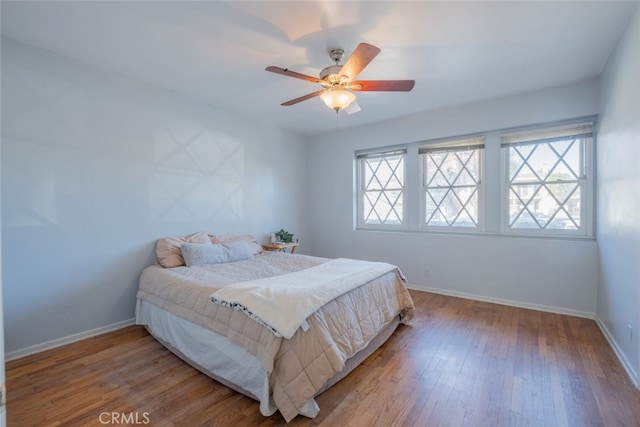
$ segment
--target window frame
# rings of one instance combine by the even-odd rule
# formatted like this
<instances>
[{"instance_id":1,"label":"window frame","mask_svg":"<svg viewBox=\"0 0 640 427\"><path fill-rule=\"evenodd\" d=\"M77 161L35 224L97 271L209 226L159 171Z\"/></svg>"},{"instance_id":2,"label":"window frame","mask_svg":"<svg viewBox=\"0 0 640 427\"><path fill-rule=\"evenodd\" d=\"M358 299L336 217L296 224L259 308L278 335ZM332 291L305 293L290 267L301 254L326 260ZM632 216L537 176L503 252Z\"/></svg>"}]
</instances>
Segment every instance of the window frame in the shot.
<instances>
[{"instance_id":1,"label":"window frame","mask_svg":"<svg viewBox=\"0 0 640 427\"><path fill-rule=\"evenodd\" d=\"M355 182L356 186L356 228L362 230L408 230L407 219L407 161L408 159L406 146L394 146L371 150L356 151L354 159L355 163L356 178ZM401 195L402 211L400 224L373 224L365 223L364 212L364 198L367 191L364 187L365 183L364 175L366 170L362 165L367 158L371 158L391 156L396 156L401 154L403 163Z\"/></svg>"},{"instance_id":2,"label":"window frame","mask_svg":"<svg viewBox=\"0 0 640 427\"><path fill-rule=\"evenodd\" d=\"M419 230L430 232L451 233L480 233L485 231L485 199L484 195L485 147L485 136L473 136L471 137L446 139L423 143L418 147L419 177L420 181L418 201L419 205ZM441 226L428 224L426 216L427 189L432 187L427 187L427 154L430 152L445 152L467 151L470 149L478 149L478 182L476 186L477 198L477 224L473 227L454 225ZM454 185L442 186L450 190Z\"/></svg>"},{"instance_id":3,"label":"window frame","mask_svg":"<svg viewBox=\"0 0 640 427\"><path fill-rule=\"evenodd\" d=\"M566 237L577 238L594 236L594 221L595 197L594 193L595 167L594 159L595 155L596 121L594 117L578 120L566 121L535 126L511 129L501 133L500 144L501 175L500 190L501 194L500 203L500 233L506 235L540 237ZM520 133L524 135L554 130L558 128L576 126L583 124L591 125L591 135L584 137L581 155L581 161L583 169L582 177L574 181L579 182L580 200L580 226L576 229L514 228L510 225L509 196L511 185L509 174L510 165L509 148L503 141L504 136ZM539 144L546 143L544 137L536 140L532 139L522 143L535 145L537 140ZM539 186L549 181L538 181ZM570 138L570 134L563 137ZM511 144L517 146L518 142Z\"/></svg>"}]
</instances>

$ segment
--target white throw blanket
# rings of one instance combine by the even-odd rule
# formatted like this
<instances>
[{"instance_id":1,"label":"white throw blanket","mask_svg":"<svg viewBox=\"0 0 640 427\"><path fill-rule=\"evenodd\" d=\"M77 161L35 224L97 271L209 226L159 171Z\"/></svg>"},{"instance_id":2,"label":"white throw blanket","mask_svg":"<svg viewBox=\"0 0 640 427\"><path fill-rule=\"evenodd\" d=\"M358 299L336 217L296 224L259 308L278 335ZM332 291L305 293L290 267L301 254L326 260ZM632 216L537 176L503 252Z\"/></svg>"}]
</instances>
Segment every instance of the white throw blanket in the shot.
<instances>
[{"instance_id":1,"label":"white throw blanket","mask_svg":"<svg viewBox=\"0 0 640 427\"><path fill-rule=\"evenodd\" d=\"M283 275L233 284L220 289L211 295L211 300L215 303L239 310L268 327L278 335L290 339L299 327L303 325L308 317L325 304L339 296L397 268L391 264L339 258L311 268Z\"/></svg>"}]
</instances>

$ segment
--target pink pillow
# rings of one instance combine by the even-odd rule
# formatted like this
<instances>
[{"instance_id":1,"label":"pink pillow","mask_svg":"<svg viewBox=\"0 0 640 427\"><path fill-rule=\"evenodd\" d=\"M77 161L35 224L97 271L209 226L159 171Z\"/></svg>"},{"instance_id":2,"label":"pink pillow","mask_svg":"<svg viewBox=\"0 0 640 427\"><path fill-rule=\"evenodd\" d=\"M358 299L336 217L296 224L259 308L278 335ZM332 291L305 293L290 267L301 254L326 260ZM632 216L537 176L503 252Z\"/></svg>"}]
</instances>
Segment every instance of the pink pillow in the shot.
<instances>
[{"instance_id":1,"label":"pink pillow","mask_svg":"<svg viewBox=\"0 0 640 427\"><path fill-rule=\"evenodd\" d=\"M156 246L156 254L158 263L166 268L171 268L185 265L185 263L180 248L183 243L211 243L211 238L206 232L199 232L187 236L179 237L169 237L158 240Z\"/></svg>"},{"instance_id":2,"label":"pink pillow","mask_svg":"<svg viewBox=\"0 0 640 427\"><path fill-rule=\"evenodd\" d=\"M252 235L227 235L225 236L211 236L211 242L215 244L222 244L229 243L241 240L245 240L248 242L249 248L252 254L256 255L263 252L263 248Z\"/></svg>"}]
</instances>

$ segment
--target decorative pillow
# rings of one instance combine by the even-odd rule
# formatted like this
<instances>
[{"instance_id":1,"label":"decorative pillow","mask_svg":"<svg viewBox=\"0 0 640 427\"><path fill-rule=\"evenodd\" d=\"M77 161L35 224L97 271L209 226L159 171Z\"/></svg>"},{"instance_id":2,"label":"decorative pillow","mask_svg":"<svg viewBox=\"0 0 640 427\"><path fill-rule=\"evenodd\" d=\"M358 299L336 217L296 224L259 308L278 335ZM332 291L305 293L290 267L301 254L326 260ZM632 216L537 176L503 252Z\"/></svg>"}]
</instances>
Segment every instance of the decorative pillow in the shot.
<instances>
[{"instance_id":1,"label":"decorative pillow","mask_svg":"<svg viewBox=\"0 0 640 427\"><path fill-rule=\"evenodd\" d=\"M228 250L228 261L231 262L247 259L253 259L254 255L251 250L248 241L244 240L240 240L228 243L222 245Z\"/></svg>"},{"instance_id":2,"label":"decorative pillow","mask_svg":"<svg viewBox=\"0 0 640 427\"><path fill-rule=\"evenodd\" d=\"M203 232L199 232L187 236L179 237L169 237L158 240L156 246L156 254L158 263L166 268L171 268L185 265L180 248L183 243L198 243L203 244L212 242L208 234Z\"/></svg>"},{"instance_id":3,"label":"decorative pillow","mask_svg":"<svg viewBox=\"0 0 640 427\"><path fill-rule=\"evenodd\" d=\"M226 236L211 236L211 242L215 244L224 244L233 242L243 240L247 241L251 252L254 255L264 252L262 247L253 236L249 235L228 235Z\"/></svg>"},{"instance_id":4,"label":"decorative pillow","mask_svg":"<svg viewBox=\"0 0 640 427\"><path fill-rule=\"evenodd\" d=\"M229 262L229 250L222 245L208 243L204 244L194 243L183 243L181 247L181 251L187 267L206 264L219 263Z\"/></svg>"}]
</instances>

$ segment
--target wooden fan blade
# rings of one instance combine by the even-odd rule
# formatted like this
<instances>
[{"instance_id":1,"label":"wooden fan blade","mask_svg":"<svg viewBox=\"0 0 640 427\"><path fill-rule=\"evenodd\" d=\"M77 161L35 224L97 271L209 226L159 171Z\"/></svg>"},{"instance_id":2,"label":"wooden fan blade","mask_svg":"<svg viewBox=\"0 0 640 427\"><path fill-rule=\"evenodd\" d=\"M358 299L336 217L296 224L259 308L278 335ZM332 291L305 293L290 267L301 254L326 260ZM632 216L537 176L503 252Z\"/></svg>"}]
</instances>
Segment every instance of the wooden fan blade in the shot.
<instances>
[{"instance_id":1,"label":"wooden fan blade","mask_svg":"<svg viewBox=\"0 0 640 427\"><path fill-rule=\"evenodd\" d=\"M299 73L278 67L273 66L269 66L264 70L278 74L284 75L290 77L296 78L315 83L319 83L323 81L318 78Z\"/></svg>"},{"instance_id":2,"label":"wooden fan blade","mask_svg":"<svg viewBox=\"0 0 640 427\"><path fill-rule=\"evenodd\" d=\"M415 80L362 80L352 82L349 86L349 88L355 91L411 91L415 84Z\"/></svg>"},{"instance_id":3,"label":"wooden fan blade","mask_svg":"<svg viewBox=\"0 0 640 427\"><path fill-rule=\"evenodd\" d=\"M342 68L339 74L348 76L349 80L355 79L358 74L379 54L380 50L378 47L365 43L360 43L356 49L345 63Z\"/></svg>"},{"instance_id":4,"label":"wooden fan blade","mask_svg":"<svg viewBox=\"0 0 640 427\"><path fill-rule=\"evenodd\" d=\"M290 106L306 100L317 96L324 92L324 90L319 90L314 92L291 100L283 103L280 105L285 106Z\"/></svg>"}]
</instances>

